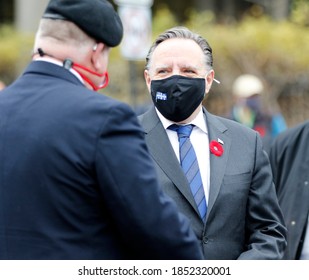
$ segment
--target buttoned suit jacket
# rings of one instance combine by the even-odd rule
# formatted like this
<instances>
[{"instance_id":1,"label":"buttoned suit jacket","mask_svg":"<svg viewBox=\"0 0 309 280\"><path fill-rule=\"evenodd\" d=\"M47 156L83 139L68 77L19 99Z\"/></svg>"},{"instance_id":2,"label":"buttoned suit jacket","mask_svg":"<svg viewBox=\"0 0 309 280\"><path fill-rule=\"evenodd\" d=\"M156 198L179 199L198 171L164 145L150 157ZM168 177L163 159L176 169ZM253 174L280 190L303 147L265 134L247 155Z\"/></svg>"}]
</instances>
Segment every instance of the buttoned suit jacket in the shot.
<instances>
[{"instance_id":1,"label":"buttoned suit jacket","mask_svg":"<svg viewBox=\"0 0 309 280\"><path fill-rule=\"evenodd\" d=\"M274 176L274 180L276 187L279 201L287 227L287 245L283 259L299 259L300 251L302 245L304 236L303 234L307 224L309 205L309 147L308 143L309 137L309 122L307 121L280 134L275 140L270 152L270 160Z\"/></svg>"},{"instance_id":2,"label":"buttoned suit jacket","mask_svg":"<svg viewBox=\"0 0 309 280\"><path fill-rule=\"evenodd\" d=\"M87 89L77 77L63 67L43 61L31 62L22 76L0 93L0 259L198 259L203 257L194 233L189 226L189 222L177 209L173 201L160 190L156 177L156 173L144 139L144 133L133 111L128 105Z\"/></svg>"},{"instance_id":3,"label":"buttoned suit jacket","mask_svg":"<svg viewBox=\"0 0 309 280\"><path fill-rule=\"evenodd\" d=\"M262 143L258 133L234 121L212 115L203 108L205 120L208 128L209 140L223 141L223 156L216 156L210 152L210 189L206 225L201 220L187 181L172 147L166 132L154 108L139 116L139 120L144 128L146 142L157 168L157 173L163 190L175 201L179 208L191 221L192 226L199 240L204 253L205 259L281 259L286 245L286 230L281 211L279 207L267 154L262 149Z\"/></svg>"}]
</instances>

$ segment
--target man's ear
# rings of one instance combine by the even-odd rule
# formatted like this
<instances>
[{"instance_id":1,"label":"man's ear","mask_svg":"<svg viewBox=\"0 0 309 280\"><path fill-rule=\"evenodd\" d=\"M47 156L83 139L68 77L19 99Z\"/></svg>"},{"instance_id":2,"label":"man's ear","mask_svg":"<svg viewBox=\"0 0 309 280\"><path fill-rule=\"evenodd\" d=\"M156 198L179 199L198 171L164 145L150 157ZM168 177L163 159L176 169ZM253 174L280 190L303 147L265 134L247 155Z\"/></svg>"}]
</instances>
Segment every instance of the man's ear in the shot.
<instances>
[{"instance_id":1,"label":"man's ear","mask_svg":"<svg viewBox=\"0 0 309 280\"><path fill-rule=\"evenodd\" d=\"M150 79L149 71L148 70L144 70L144 76L147 87L150 92L151 77Z\"/></svg>"},{"instance_id":2,"label":"man's ear","mask_svg":"<svg viewBox=\"0 0 309 280\"><path fill-rule=\"evenodd\" d=\"M214 78L215 73L214 70L212 70L208 72L206 78L206 93L208 93L212 85Z\"/></svg>"},{"instance_id":3,"label":"man's ear","mask_svg":"<svg viewBox=\"0 0 309 280\"><path fill-rule=\"evenodd\" d=\"M105 44L101 43L96 43L93 47L92 51L91 60L92 63L95 69L98 70L102 69L102 53L105 47L106 48L108 47Z\"/></svg>"}]
</instances>

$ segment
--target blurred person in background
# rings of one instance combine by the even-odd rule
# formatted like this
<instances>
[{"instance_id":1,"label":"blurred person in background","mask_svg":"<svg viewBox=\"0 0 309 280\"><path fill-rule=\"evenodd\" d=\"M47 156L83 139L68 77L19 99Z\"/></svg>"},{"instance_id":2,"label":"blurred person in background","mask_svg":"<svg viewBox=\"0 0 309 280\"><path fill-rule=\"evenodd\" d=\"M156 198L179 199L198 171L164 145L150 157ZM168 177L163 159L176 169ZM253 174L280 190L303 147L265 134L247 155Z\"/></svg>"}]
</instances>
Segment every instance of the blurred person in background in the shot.
<instances>
[{"instance_id":1,"label":"blurred person in background","mask_svg":"<svg viewBox=\"0 0 309 280\"><path fill-rule=\"evenodd\" d=\"M270 150L270 160L273 172L274 180L278 196L280 206L282 210L287 228L287 246L283 257L290 260L297 259L309 260L309 171L309 119L307 121L285 131L276 138Z\"/></svg>"},{"instance_id":2,"label":"blurred person in background","mask_svg":"<svg viewBox=\"0 0 309 280\"><path fill-rule=\"evenodd\" d=\"M269 152L270 146L273 140L276 136L287 128L285 120L283 116L280 112L274 112L268 107L266 108L263 98L264 87L262 81L256 76L249 74L240 75L234 82L232 89L234 99L234 103L228 117L229 118L245 125L259 132L262 138L265 151Z\"/></svg>"},{"instance_id":3,"label":"blurred person in background","mask_svg":"<svg viewBox=\"0 0 309 280\"><path fill-rule=\"evenodd\" d=\"M108 85L108 64L110 49L120 44L123 34L122 22L110 2L103 0L51 0L40 22L35 41L33 59L20 77L0 93L0 259L175 259L202 259L203 255L187 218L178 211L173 201L163 193L158 183L154 166L146 146L143 132L130 106L95 91Z\"/></svg>"},{"instance_id":4,"label":"blurred person in background","mask_svg":"<svg viewBox=\"0 0 309 280\"><path fill-rule=\"evenodd\" d=\"M0 90L4 89L6 86L6 84L2 81L0 79Z\"/></svg>"}]
</instances>

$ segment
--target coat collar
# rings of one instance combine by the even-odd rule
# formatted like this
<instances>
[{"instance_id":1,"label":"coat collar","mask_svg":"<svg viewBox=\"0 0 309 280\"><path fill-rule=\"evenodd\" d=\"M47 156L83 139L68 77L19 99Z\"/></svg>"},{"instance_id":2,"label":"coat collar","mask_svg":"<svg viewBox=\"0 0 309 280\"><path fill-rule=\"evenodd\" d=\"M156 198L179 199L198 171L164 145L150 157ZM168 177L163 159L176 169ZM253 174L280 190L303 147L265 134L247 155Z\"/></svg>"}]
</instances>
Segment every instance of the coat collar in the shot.
<instances>
[{"instance_id":1,"label":"coat collar","mask_svg":"<svg viewBox=\"0 0 309 280\"><path fill-rule=\"evenodd\" d=\"M83 83L72 73L63 67L60 66L46 61L42 61L38 60L40 61L32 61L28 66L23 74L24 75L31 74L42 75L46 75L51 76L57 78L61 78L62 80L66 80L77 85L83 86L84 87Z\"/></svg>"}]
</instances>

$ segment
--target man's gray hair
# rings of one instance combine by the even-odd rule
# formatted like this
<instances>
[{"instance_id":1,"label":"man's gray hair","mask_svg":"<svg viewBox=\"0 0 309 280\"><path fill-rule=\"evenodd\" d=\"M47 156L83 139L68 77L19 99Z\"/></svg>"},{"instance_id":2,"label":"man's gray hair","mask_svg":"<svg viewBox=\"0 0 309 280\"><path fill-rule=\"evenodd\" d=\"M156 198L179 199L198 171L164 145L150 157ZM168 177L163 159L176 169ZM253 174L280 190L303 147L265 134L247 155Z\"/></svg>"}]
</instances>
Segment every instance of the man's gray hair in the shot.
<instances>
[{"instance_id":1,"label":"man's gray hair","mask_svg":"<svg viewBox=\"0 0 309 280\"><path fill-rule=\"evenodd\" d=\"M87 44L93 44L95 39L90 38L88 35L72 22L65 20L60 20L48 19L42 18L40 22L38 31L36 35L36 39L42 39L46 40L47 39L52 40L59 43L72 45L76 47L80 47Z\"/></svg>"},{"instance_id":2,"label":"man's gray hair","mask_svg":"<svg viewBox=\"0 0 309 280\"><path fill-rule=\"evenodd\" d=\"M213 62L212 49L208 43L207 40L198 34L193 32L187 28L182 26L178 26L167 30L159 35L150 48L148 53L146 57L146 62L145 69L149 71L152 56L154 51L159 44L169 39L176 38L190 39L196 42L201 48L204 54L206 67L208 69L212 69L213 65Z\"/></svg>"}]
</instances>

